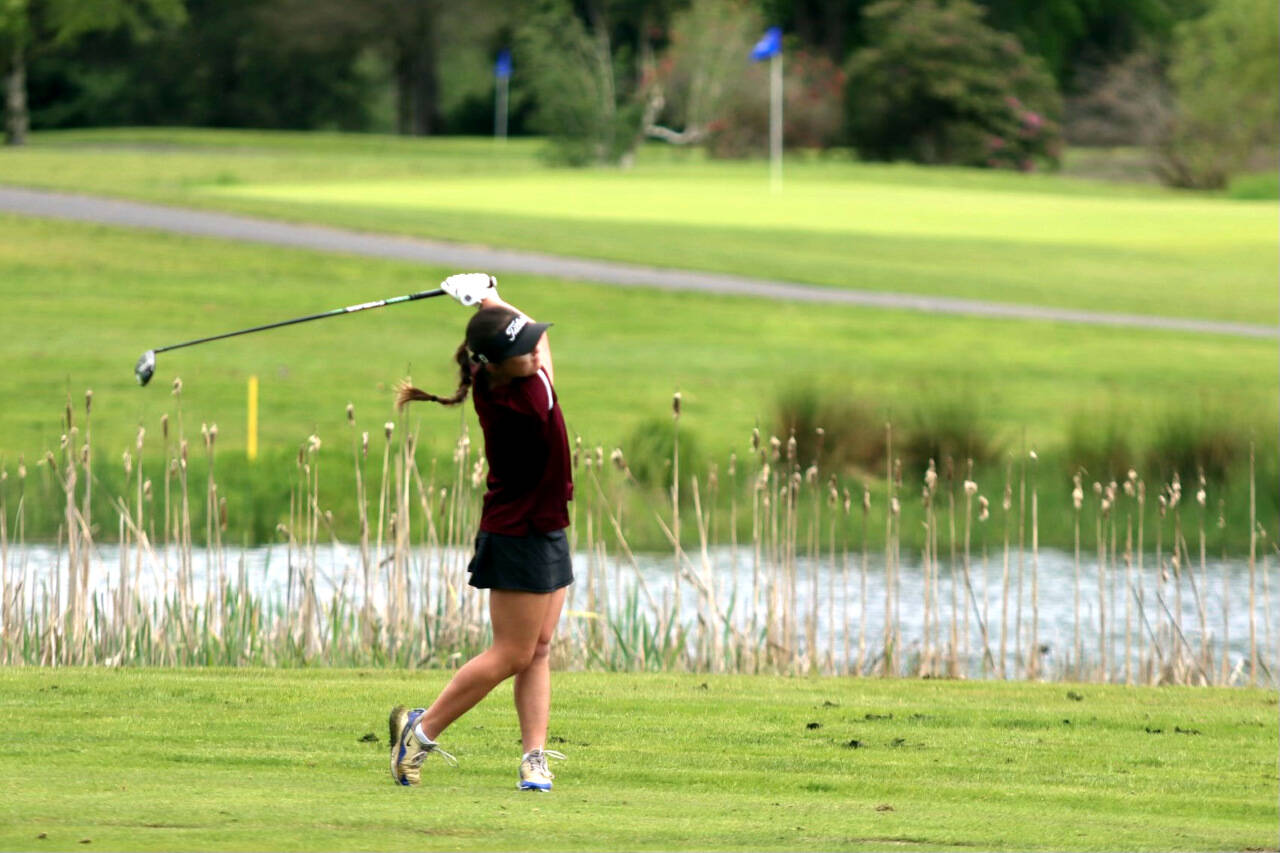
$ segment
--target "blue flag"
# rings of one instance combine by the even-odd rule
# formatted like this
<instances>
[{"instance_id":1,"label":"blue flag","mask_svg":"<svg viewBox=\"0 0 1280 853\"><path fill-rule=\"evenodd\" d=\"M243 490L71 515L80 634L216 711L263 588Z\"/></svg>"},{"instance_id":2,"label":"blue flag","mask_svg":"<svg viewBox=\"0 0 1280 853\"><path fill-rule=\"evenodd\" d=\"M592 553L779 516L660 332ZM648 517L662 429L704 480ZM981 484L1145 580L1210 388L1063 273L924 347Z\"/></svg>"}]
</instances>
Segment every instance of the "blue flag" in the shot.
<instances>
[{"instance_id":1,"label":"blue flag","mask_svg":"<svg viewBox=\"0 0 1280 853\"><path fill-rule=\"evenodd\" d=\"M781 52L782 46L782 35L780 27L770 27L753 48L750 56L751 60L756 62L772 58Z\"/></svg>"},{"instance_id":2,"label":"blue flag","mask_svg":"<svg viewBox=\"0 0 1280 853\"><path fill-rule=\"evenodd\" d=\"M510 78L512 71L512 59L509 51L504 49L499 52L495 62L494 73L497 78Z\"/></svg>"}]
</instances>

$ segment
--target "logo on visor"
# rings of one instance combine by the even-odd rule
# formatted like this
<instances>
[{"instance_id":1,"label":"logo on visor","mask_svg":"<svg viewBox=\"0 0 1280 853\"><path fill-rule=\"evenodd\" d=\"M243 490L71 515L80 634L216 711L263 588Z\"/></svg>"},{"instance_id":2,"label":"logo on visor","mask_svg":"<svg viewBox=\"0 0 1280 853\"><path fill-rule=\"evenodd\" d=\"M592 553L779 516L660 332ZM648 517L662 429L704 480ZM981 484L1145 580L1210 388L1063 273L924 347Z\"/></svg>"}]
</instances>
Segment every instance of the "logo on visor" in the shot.
<instances>
[{"instance_id":1,"label":"logo on visor","mask_svg":"<svg viewBox=\"0 0 1280 853\"><path fill-rule=\"evenodd\" d=\"M519 316L512 320L506 329L505 333L509 340L514 342L518 334L529 321L528 317L523 316Z\"/></svg>"}]
</instances>

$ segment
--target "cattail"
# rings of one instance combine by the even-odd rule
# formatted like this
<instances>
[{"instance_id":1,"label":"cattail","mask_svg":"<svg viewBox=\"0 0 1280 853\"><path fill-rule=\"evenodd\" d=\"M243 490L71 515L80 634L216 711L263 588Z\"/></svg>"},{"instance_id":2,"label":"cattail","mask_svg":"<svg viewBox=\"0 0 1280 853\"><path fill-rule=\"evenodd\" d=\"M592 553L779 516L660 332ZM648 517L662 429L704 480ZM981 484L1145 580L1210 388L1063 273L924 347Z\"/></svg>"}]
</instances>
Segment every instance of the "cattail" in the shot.
<instances>
[{"instance_id":1,"label":"cattail","mask_svg":"<svg viewBox=\"0 0 1280 853\"><path fill-rule=\"evenodd\" d=\"M718 489L718 466L713 463L710 467L708 478L709 489L713 492Z\"/></svg>"},{"instance_id":2,"label":"cattail","mask_svg":"<svg viewBox=\"0 0 1280 853\"><path fill-rule=\"evenodd\" d=\"M1029 453L1029 458L1033 461L1038 461L1038 455L1035 450L1031 450Z\"/></svg>"},{"instance_id":3,"label":"cattail","mask_svg":"<svg viewBox=\"0 0 1280 853\"><path fill-rule=\"evenodd\" d=\"M67 433L63 433L60 437L60 450L65 451L67 450L69 442Z\"/></svg>"},{"instance_id":4,"label":"cattail","mask_svg":"<svg viewBox=\"0 0 1280 853\"><path fill-rule=\"evenodd\" d=\"M729 460L728 471L730 477L736 477L736 465L737 461L736 452L731 452Z\"/></svg>"},{"instance_id":5,"label":"cattail","mask_svg":"<svg viewBox=\"0 0 1280 853\"><path fill-rule=\"evenodd\" d=\"M1103 487L1101 483L1096 480L1093 484L1093 491L1095 495L1100 497L1103 491Z\"/></svg>"},{"instance_id":6,"label":"cattail","mask_svg":"<svg viewBox=\"0 0 1280 853\"><path fill-rule=\"evenodd\" d=\"M828 506L834 509L838 506L840 497L834 478L829 482L828 491Z\"/></svg>"},{"instance_id":7,"label":"cattail","mask_svg":"<svg viewBox=\"0 0 1280 853\"><path fill-rule=\"evenodd\" d=\"M56 469L56 462L54 456L51 451L46 451L44 459L45 464L51 469Z\"/></svg>"},{"instance_id":8,"label":"cattail","mask_svg":"<svg viewBox=\"0 0 1280 853\"><path fill-rule=\"evenodd\" d=\"M623 452L620 448L616 448L612 451L610 459L613 464L619 471L624 472L626 471L626 464Z\"/></svg>"},{"instance_id":9,"label":"cattail","mask_svg":"<svg viewBox=\"0 0 1280 853\"><path fill-rule=\"evenodd\" d=\"M209 432L207 423L201 423L201 431L202 439L207 449L209 445Z\"/></svg>"},{"instance_id":10,"label":"cattail","mask_svg":"<svg viewBox=\"0 0 1280 853\"><path fill-rule=\"evenodd\" d=\"M149 478L144 481L143 488L144 498L149 501L152 499L152 482Z\"/></svg>"},{"instance_id":11,"label":"cattail","mask_svg":"<svg viewBox=\"0 0 1280 853\"><path fill-rule=\"evenodd\" d=\"M227 501L225 497L220 497L218 506L219 516L219 528L224 531L227 529L228 523L228 518Z\"/></svg>"},{"instance_id":12,"label":"cattail","mask_svg":"<svg viewBox=\"0 0 1280 853\"><path fill-rule=\"evenodd\" d=\"M966 479L963 483L963 489L966 496L971 497L977 494L978 488L976 482Z\"/></svg>"},{"instance_id":13,"label":"cattail","mask_svg":"<svg viewBox=\"0 0 1280 853\"><path fill-rule=\"evenodd\" d=\"M86 445L81 447L80 457L82 466L88 467L90 455L88 444Z\"/></svg>"},{"instance_id":14,"label":"cattail","mask_svg":"<svg viewBox=\"0 0 1280 853\"><path fill-rule=\"evenodd\" d=\"M354 407L352 403L348 403L346 407L346 415L349 426L354 427L355 423L354 411Z\"/></svg>"},{"instance_id":15,"label":"cattail","mask_svg":"<svg viewBox=\"0 0 1280 853\"><path fill-rule=\"evenodd\" d=\"M23 456L19 454L19 459L17 469L17 475L20 481L25 480L27 474L27 470Z\"/></svg>"},{"instance_id":16,"label":"cattail","mask_svg":"<svg viewBox=\"0 0 1280 853\"><path fill-rule=\"evenodd\" d=\"M810 485L816 484L818 477L818 469L816 465L812 465L805 471L805 481Z\"/></svg>"},{"instance_id":17,"label":"cattail","mask_svg":"<svg viewBox=\"0 0 1280 853\"><path fill-rule=\"evenodd\" d=\"M930 458L927 470L925 474L925 486L926 490L931 491L935 488L937 480L937 473L934 459Z\"/></svg>"},{"instance_id":18,"label":"cattail","mask_svg":"<svg viewBox=\"0 0 1280 853\"><path fill-rule=\"evenodd\" d=\"M218 434L218 427L216 423L210 425L209 434L209 447L212 449L216 441Z\"/></svg>"},{"instance_id":19,"label":"cattail","mask_svg":"<svg viewBox=\"0 0 1280 853\"><path fill-rule=\"evenodd\" d=\"M762 466L757 479L757 483L756 487L758 490L766 487L769 481L771 474L771 469L768 463L762 464Z\"/></svg>"},{"instance_id":20,"label":"cattail","mask_svg":"<svg viewBox=\"0 0 1280 853\"><path fill-rule=\"evenodd\" d=\"M314 454L318 452L322 443L320 438L315 434L313 434L308 437L307 443L308 443L308 451Z\"/></svg>"},{"instance_id":21,"label":"cattail","mask_svg":"<svg viewBox=\"0 0 1280 853\"><path fill-rule=\"evenodd\" d=\"M1108 517L1112 504L1111 500L1105 496L1101 502L1101 512L1104 517Z\"/></svg>"},{"instance_id":22,"label":"cattail","mask_svg":"<svg viewBox=\"0 0 1280 853\"><path fill-rule=\"evenodd\" d=\"M132 456L128 450L125 450L122 455L124 471L127 479L131 475L132 467Z\"/></svg>"},{"instance_id":23,"label":"cattail","mask_svg":"<svg viewBox=\"0 0 1280 853\"><path fill-rule=\"evenodd\" d=\"M1071 495L1074 508L1078 511L1082 508L1083 502L1083 498L1082 479L1080 473L1077 472L1073 477L1073 482L1074 486Z\"/></svg>"},{"instance_id":24,"label":"cattail","mask_svg":"<svg viewBox=\"0 0 1280 853\"><path fill-rule=\"evenodd\" d=\"M369 446L369 431L363 431L361 438L361 450L362 458L367 459L367 457Z\"/></svg>"},{"instance_id":25,"label":"cattail","mask_svg":"<svg viewBox=\"0 0 1280 853\"><path fill-rule=\"evenodd\" d=\"M781 441L775 436L771 436L769 440L770 448L770 456L773 462L779 461L781 457Z\"/></svg>"},{"instance_id":26,"label":"cattail","mask_svg":"<svg viewBox=\"0 0 1280 853\"><path fill-rule=\"evenodd\" d=\"M582 444L581 437L577 436L575 439L575 445L572 457L572 466L575 471L579 466L581 461L582 449Z\"/></svg>"},{"instance_id":27,"label":"cattail","mask_svg":"<svg viewBox=\"0 0 1280 853\"><path fill-rule=\"evenodd\" d=\"M68 429L70 429L73 423L72 408L70 397L68 392L65 405L65 423Z\"/></svg>"},{"instance_id":28,"label":"cattail","mask_svg":"<svg viewBox=\"0 0 1280 853\"><path fill-rule=\"evenodd\" d=\"M843 502L843 509L846 516L850 515L852 503L851 502L851 494L849 489L846 487L842 490Z\"/></svg>"},{"instance_id":29,"label":"cattail","mask_svg":"<svg viewBox=\"0 0 1280 853\"><path fill-rule=\"evenodd\" d=\"M598 445L595 451L595 455L597 468L602 470L604 466L604 458L602 446Z\"/></svg>"},{"instance_id":30,"label":"cattail","mask_svg":"<svg viewBox=\"0 0 1280 853\"><path fill-rule=\"evenodd\" d=\"M1123 485L1123 490L1126 496L1133 498L1135 496L1136 492L1133 481L1126 479Z\"/></svg>"},{"instance_id":31,"label":"cattail","mask_svg":"<svg viewBox=\"0 0 1280 853\"><path fill-rule=\"evenodd\" d=\"M789 437L787 444L787 460L790 462L794 462L797 455L797 443L794 431Z\"/></svg>"},{"instance_id":32,"label":"cattail","mask_svg":"<svg viewBox=\"0 0 1280 853\"><path fill-rule=\"evenodd\" d=\"M384 422L384 431L385 439L389 441L395 428L395 424L391 421Z\"/></svg>"},{"instance_id":33,"label":"cattail","mask_svg":"<svg viewBox=\"0 0 1280 853\"><path fill-rule=\"evenodd\" d=\"M760 451L760 432L758 428L753 428L751 440L752 453Z\"/></svg>"},{"instance_id":34,"label":"cattail","mask_svg":"<svg viewBox=\"0 0 1280 853\"><path fill-rule=\"evenodd\" d=\"M471 479L473 488L479 488L485 482L484 463L484 459L477 459L473 469Z\"/></svg>"},{"instance_id":35,"label":"cattail","mask_svg":"<svg viewBox=\"0 0 1280 853\"><path fill-rule=\"evenodd\" d=\"M584 467L589 471L593 469L595 465L594 456L588 451L584 456Z\"/></svg>"},{"instance_id":36,"label":"cattail","mask_svg":"<svg viewBox=\"0 0 1280 853\"><path fill-rule=\"evenodd\" d=\"M1158 495L1158 509L1159 515L1162 519L1164 517L1168 508L1168 502L1164 494Z\"/></svg>"},{"instance_id":37,"label":"cattail","mask_svg":"<svg viewBox=\"0 0 1280 853\"><path fill-rule=\"evenodd\" d=\"M1007 482L1005 486L1002 502L1002 508L1005 513L1010 512L1012 501L1012 490L1011 485Z\"/></svg>"},{"instance_id":38,"label":"cattail","mask_svg":"<svg viewBox=\"0 0 1280 853\"><path fill-rule=\"evenodd\" d=\"M172 391L173 396L177 397L181 396L183 385L180 377L173 380Z\"/></svg>"},{"instance_id":39,"label":"cattail","mask_svg":"<svg viewBox=\"0 0 1280 853\"><path fill-rule=\"evenodd\" d=\"M676 419L680 416L681 410L681 392L676 392L673 396L672 405L673 411L673 415Z\"/></svg>"},{"instance_id":40,"label":"cattail","mask_svg":"<svg viewBox=\"0 0 1280 853\"><path fill-rule=\"evenodd\" d=\"M307 469L305 461L305 457L307 445L305 444L300 445L297 453L296 464L300 469Z\"/></svg>"},{"instance_id":41,"label":"cattail","mask_svg":"<svg viewBox=\"0 0 1280 853\"><path fill-rule=\"evenodd\" d=\"M862 507L864 514L869 513L871 506L871 493L869 488L870 487L864 484L864 490L862 502Z\"/></svg>"},{"instance_id":42,"label":"cattail","mask_svg":"<svg viewBox=\"0 0 1280 853\"><path fill-rule=\"evenodd\" d=\"M922 487L922 491L921 495L923 508L927 510L931 505L931 493L927 487Z\"/></svg>"},{"instance_id":43,"label":"cattail","mask_svg":"<svg viewBox=\"0 0 1280 853\"><path fill-rule=\"evenodd\" d=\"M146 430L144 426L139 426L136 438L136 448L140 454L143 448L143 447Z\"/></svg>"},{"instance_id":44,"label":"cattail","mask_svg":"<svg viewBox=\"0 0 1280 853\"><path fill-rule=\"evenodd\" d=\"M979 506L978 521L983 522L987 521L989 517L989 503L987 497L979 495L978 500Z\"/></svg>"},{"instance_id":45,"label":"cattail","mask_svg":"<svg viewBox=\"0 0 1280 853\"><path fill-rule=\"evenodd\" d=\"M890 511L893 516L898 516L900 512L900 503L898 497L891 498L890 507Z\"/></svg>"},{"instance_id":46,"label":"cattail","mask_svg":"<svg viewBox=\"0 0 1280 853\"><path fill-rule=\"evenodd\" d=\"M1196 501L1201 507L1205 507L1206 503L1206 491L1202 484L1201 486L1197 491L1195 497Z\"/></svg>"},{"instance_id":47,"label":"cattail","mask_svg":"<svg viewBox=\"0 0 1280 853\"><path fill-rule=\"evenodd\" d=\"M0 469L0 483L6 482L8 478L7 468L2 468L4 469Z\"/></svg>"},{"instance_id":48,"label":"cattail","mask_svg":"<svg viewBox=\"0 0 1280 853\"><path fill-rule=\"evenodd\" d=\"M408 456L413 458L416 448L416 435L410 434L406 437L405 444L405 449Z\"/></svg>"},{"instance_id":49,"label":"cattail","mask_svg":"<svg viewBox=\"0 0 1280 853\"><path fill-rule=\"evenodd\" d=\"M161 415L161 421L162 437L167 441L169 434L169 417L167 413Z\"/></svg>"}]
</instances>

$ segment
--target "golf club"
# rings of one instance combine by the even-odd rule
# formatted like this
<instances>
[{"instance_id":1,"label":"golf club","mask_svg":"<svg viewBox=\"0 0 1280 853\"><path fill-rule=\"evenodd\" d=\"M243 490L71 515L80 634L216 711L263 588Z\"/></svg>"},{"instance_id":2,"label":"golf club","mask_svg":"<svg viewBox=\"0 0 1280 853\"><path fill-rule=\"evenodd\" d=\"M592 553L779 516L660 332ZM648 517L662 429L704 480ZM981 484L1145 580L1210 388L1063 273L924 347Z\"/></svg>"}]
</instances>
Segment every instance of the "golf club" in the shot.
<instances>
[{"instance_id":1,"label":"golf club","mask_svg":"<svg viewBox=\"0 0 1280 853\"><path fill-rule=\"evenodd\" d=\"M325 318L355 313L366 310L438 296L445 294L444 289L434 289L415 293L368 302L274 323L263 325L147 350L138 360L135 369L135 375L140 386L146 386L154 374L156 366L156 355L159 353L222 339Z\"/></svg>"}]
</instances>

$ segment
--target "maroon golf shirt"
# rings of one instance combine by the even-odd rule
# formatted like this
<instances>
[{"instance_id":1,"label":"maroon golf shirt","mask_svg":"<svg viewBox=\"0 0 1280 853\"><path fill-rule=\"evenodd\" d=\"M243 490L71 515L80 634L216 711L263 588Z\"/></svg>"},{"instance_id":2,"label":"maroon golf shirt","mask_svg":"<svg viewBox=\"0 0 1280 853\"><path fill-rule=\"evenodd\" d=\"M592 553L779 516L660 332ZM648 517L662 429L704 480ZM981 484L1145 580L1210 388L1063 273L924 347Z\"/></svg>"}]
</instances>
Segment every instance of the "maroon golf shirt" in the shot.
<instances>
[{"instance_id":1,"label":"maroon golf shirt","mask_svg":"<svg viewBox=\"0 0 1280 853\"><path fill-rule=\"evenodd\" d=\"M567 503L574 495L566 427L556 393L544 368L531 376L512 380L498 387L490 387L487 372L478 366L473 369L473 401L485 438L485 452L489 470L480 526L481 531L514 536L551 532L567 527L570 522Z\"/></svg>"}]
</instances>

